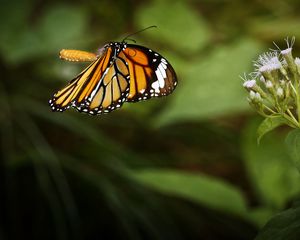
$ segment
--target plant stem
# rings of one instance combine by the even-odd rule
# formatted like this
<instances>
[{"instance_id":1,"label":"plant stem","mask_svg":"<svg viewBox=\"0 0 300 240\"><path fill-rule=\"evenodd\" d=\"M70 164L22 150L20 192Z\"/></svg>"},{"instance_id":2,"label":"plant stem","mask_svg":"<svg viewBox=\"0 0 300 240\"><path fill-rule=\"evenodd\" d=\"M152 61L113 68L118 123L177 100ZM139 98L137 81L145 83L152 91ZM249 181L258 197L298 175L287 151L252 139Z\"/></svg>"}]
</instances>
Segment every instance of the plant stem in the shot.
<instances>
[{"instance_id":1,"label":"plant stem","mask_svg":"<svg viewBox=\"0 0 300 240\"><path fill-rule=\"evenodd\" d=\"M297 78L295 80L296 90L292 83L290 83L290 85L296 97L296 103L297 113L298 125L299 127L300 121L300 98L299 93L300 95L299 90L299 82Z\"/></svg>"},{"instance_id":2,"label":"plant stem","mask_svg":"<svg viewBox=\"0 0 300 240\"><path fill-rule=\"evenodd\" d=\"M299 90L299 86L297 86L296 102L297 111L298 121L300 124L300 101Z\"/></svg>"},{"instance_id":3,"label":"plant stem","mask_svg":"<svg viewBox=\"0 0 300 240\"><path fill-rule=\"evenodd\" d=\"M283 113L282 116L292 124L289 126L296 128L300 128L300 124L299 123L295 118L291 117L285 113Z\"/></svg>"},{"instance_id":4,"label":"plant stem","mask_svg":"<svg viewBox=\"0 0 300 240\"><path fill-rule=\"evenodd\" d=\"M287 111L289 115L293 120L294 122L298 123L298 127L299 125L299 124L297 120L290 110L291 109L287 109Z\"/></svg>"},{"instance_id":5,"label":"plant stem","mask_svg":"<svg viewBox=\"0 0 300 240\"><path fill-rule=\"evenodd\" d=\"M273 114L276 114L276 112L272 110L272 109L265 105L264 107Z\"/></svg>"}]
</instances>

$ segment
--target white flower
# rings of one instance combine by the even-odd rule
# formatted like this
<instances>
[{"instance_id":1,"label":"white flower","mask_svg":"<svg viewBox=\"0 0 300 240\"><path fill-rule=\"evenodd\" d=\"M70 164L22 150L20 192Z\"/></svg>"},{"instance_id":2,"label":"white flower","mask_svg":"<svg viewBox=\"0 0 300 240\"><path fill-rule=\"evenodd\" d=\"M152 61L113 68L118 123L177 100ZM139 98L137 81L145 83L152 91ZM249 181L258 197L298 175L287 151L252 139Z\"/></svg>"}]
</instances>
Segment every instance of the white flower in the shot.
<instances>
[{"instance_id":1,"label":"white flower","mask_svg":"<svg viewBox=\"0 0 300 240\"><path fill-rule=\"evenodd\" d=\"M288 48L286 49L281 51L281 54L284 55L289 54L292 50L292 48Z\"/></svg>"},{"instance_id":2,"label":"white flower","mask_svg":"<svg viewBox=\"0 0 300 240\"><path fill-rule=\"evenodd\" d=\"M282 55L286 55L290 53L291 52L295 41L295 37L292 37L290 41L288 36L286 39L285 37L285 41L287 45L287 48L283 50L281 50L279 46L274 42L273 42L276 47Z\"/></svg>"},{"instance_id":3,"label":"white flower","mask_svg":"<svg viewBox=\"0 0 300 240\"><path fill-rule=\"evenodd\" d=\"M253 80L247 80L243 83L243 87L247 88L248 89L252 89L256 84L256 80L252 79Z\"/></svg>"},{"instance_id":4,"label":"white flower","mask_svg":"<svg viewBox=\"0 0 300 240\"><path fill-rule=\"evenodd\" d=\"M281 54L284 55L291 53L292 49L293 46L295 41L295 37L292 37L291 41L290 42L288 36L285 40L287 44L287 48L283 50L281 50Z\"/></svg>"},{"instance_id":5,"label":"white flower","mask_svg":"<svg viewBox=\"0 0 300 240\"><path fill-rule=\"evenodd\" d=\"M258 57L257 61L254 62L254 66L255 66L257 71L262 73L263 72L270 71L274 70L279 69L283 66L278 58L278 52L274 51L271 52L267 52L263 54Z\"/></svg>"}]
</instances>

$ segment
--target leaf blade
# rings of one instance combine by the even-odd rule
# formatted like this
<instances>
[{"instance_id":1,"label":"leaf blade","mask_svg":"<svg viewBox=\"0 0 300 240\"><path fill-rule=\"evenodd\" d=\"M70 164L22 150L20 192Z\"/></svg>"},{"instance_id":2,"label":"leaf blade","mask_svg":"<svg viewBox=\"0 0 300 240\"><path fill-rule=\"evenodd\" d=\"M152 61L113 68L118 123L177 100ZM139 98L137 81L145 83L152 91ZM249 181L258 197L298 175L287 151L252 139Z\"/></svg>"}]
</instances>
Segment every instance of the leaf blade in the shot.
<instances>
[{"instance_id":1,"label":"leaf blade","mask_svg":"<svg viewBox=\"0 0 300 240\"><path fill-rule=\"evenodd\" d=\"M300 173L300 130L298 129L294 129L296 130L291 131L286 138L285 143L288 150L288 152L293 162L293 163L297 168Z\"/></svg>"},{"instance_id":2,"label":"leaf blade","mask_svg":"<svg viewBox=\"0 0 300 240\"><path fill-rule=\"evenodd\" d=\"M145 170L131 171L131 176L137 181L163 193L171 195L185 198L210 208L232 213L247 218L247 209L245 200L240 191L233 186L229 184L208 176L197 174L185 173L187 172L172 170L149 169Z\"/></svg>"},{"instance_id":3,"label":"leaf blade","mask_svg":"<svg viewBox=\"0 0 300 240\"><path fill-rule=\"evenodd\" d=\"M259 126L257 130L257 139L258 143L259 143L263 136L272 130L282 125L286 124L287 121L281 116L273 116L265 118Z\"/></svg>"},{"instance_id":4,"label":"leaf blade","mask_svg":"<svg viewBox=\"0 0 300 240\"><path fill-rule=\"evenodd\" d=\"M300 207L295 207L297 208L291 208L276 215L272 218L270 220L263 228L255 239L256 240L295 240L299 239L300 233Z\"/></svg>"}]
</instances>

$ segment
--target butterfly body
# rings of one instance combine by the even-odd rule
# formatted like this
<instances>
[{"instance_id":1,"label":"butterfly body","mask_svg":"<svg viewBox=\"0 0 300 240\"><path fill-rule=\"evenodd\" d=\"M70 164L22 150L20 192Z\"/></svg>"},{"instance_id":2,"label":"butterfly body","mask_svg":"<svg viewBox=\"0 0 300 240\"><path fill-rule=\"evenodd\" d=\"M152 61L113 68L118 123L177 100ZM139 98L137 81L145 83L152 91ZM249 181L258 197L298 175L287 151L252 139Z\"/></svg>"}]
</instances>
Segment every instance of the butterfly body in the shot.
<instances>
[{"instance_id":1,"label":"butterfly body","mask_svg":"<svg viewBox=\"0 0 300 240\"><path fill-rule=\"evenodd\" d=\"M154 97L159 97L168 95L174 90L177 84L177 78L174 70L167 60L157 53L152 50L145 47L124 42L112 42L103 46L99 51L96 59L76 77L64 88L56 93L49 102L50 106L53 111L63 111L70 107L74 107L79 111L94 115L110 112L121 107L124 102L136 102ZM65 49L62 53L61 59L76 61L77 52L69 52ZM79 59L87 59L87 56L94 56L86 54Z\"/></svg>"},{"instance_id":2,"label":"butterfly body","mask_svg":"<svg viewBox=\"0 0 300 240\"><path fill-rule=\"evenodd\" d=\"M93 53L88 52L79 50L74 50L66 49L68 50L62 49L59 55L61 59L69 61L80 62L87 62L94 61L97 59L97 55Z\"/></svg>"}]
</instances>

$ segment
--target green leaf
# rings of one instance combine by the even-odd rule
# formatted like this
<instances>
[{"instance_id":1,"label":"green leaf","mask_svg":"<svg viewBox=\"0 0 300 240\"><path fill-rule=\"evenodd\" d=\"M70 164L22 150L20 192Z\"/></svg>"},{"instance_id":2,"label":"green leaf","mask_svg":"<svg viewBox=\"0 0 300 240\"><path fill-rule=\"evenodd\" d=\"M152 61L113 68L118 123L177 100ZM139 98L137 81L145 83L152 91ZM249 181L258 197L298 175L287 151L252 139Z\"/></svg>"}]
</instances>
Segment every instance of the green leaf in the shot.
<instances>
[{"instance_id":1,"label":"green leaf","mask_svg":"<svg viewBox=\"0 0 300 240\"><path fill-rule=\"evenodd\" d=\"M287 202L300 192L300 177L296 169L292 164L288 154L284 145L284 135L276 131L272 132L265 136L259 145L257 145L256 136L256 130L258 125L257 121L250 123L248 127L245 130L242 144L243 152L243 159L245 162L246 170L253 186L260 200L261 205L280 210L285 206Z\"/></svg>"},{"instance_id":2,"label":"green leaf","mask_svg":"<svg viewBox=\"0 0 300 240\"><path fill-rule=\"evenodd\" d=\"M289 153L294 164L297 168L300 173L300 130L298 129L295 130L291 131L286 138L286 145Z\"/></svg>"},{"instance_id":3,"label":"green leaf","mask_svg":"<svg viewBox=\"0 0 300 240\"><path fill-rule=\"evenodd\" d=\"M197 174L192 174L181 171L171 170L160 170L154 169L152 170L149 169L145 170L140 170L132 171L131 174L136 180L163 193L184 198L201 204L207 207L218 210L235 214L243 217L246 213L246 205L245 200L240 191L231 185L215 178Z\"/></svg>"},{"instance_id":4,"label":"green leaf","mask_svg":"<svg viewBox=\"0 0 300 240\"><path fill-rule=\"evenodd\" d=\"M291 208L276 215L268 222L255 239L258 240L298 240L300 235L300 208L299 206L297 207Z\"/></svg>"},{"instance_id":5,"label":"green leaf","mask_svg":"<svg viewBox=\"0 0 300 240\"><path fill-rule=\"evenodd\" d=\"M170 1L154 1L147 5L143 6L137 11L136 22L139 28L144 28L153 25L157 25L159 29L145 32L145 34L151 36L159 41L172 46L185 52L194 52L202 48L206 44L207 44L211 35L208 27L204 20L194 9L185 2L181 1L175 1L170 3Z\"/></svg>"},{"instance_id":6,"label":"green leaf","mask_svg":"<svg viewBox=\"0 0 300 240\"><path fill-rule=\"evenodd\" d=\"M179 64L175 66L175 70L179 73L178 85L175 91L169 98L169 105L156 121L157 125L161 125L181 121L189 120L213 118L226 114L227 115L243 111L250 110L249 106L246 100L246 94L242 86L241 80L238 76L242 73L250 69L252 61L258 54L261 49L261 45L255 41L249 40L241 40L229 46L219 46L212 52L210 56L202 56L198 59L188 60L187 64Z\"/></svg>"},{"instance_id":7,"label":"green leaf","mask_svg":"<svg viewBox=\"0 0 300 240\"><path fill-rule=\"evenodd\" d=\"M286 119L281 116L270 116L272 117L265 118L259 126L257 132L257 139L258 143L259 143L261 139L265 134L278 127L282 125L287 123Z\"/></svg>"}]
</instances>

